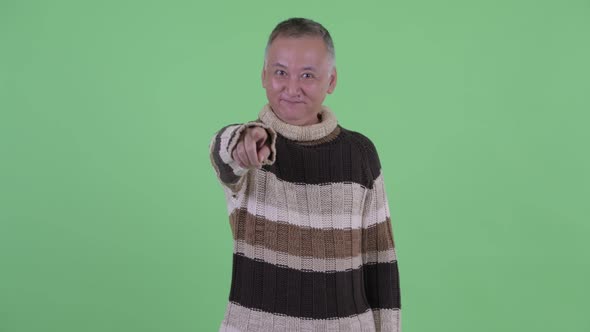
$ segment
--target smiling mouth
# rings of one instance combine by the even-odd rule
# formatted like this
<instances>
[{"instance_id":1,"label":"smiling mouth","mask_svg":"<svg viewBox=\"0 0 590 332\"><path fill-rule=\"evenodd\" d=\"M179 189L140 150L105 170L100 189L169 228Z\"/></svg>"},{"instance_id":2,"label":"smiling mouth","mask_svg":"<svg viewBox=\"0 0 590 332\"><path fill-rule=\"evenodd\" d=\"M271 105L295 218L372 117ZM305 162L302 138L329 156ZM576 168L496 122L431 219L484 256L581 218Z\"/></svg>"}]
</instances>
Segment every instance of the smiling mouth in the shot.
<instances>
[{"instance_id":1,"label":"smiling mouth","mask_svg":"<svg viewBox=\"0 0 590 332\"><path fill-rule=\"evenodd\" d=\"M293 104L304 103L301 101L294 101L283 99L281 99L282 101Z\"/></svg>"}]
</instances>

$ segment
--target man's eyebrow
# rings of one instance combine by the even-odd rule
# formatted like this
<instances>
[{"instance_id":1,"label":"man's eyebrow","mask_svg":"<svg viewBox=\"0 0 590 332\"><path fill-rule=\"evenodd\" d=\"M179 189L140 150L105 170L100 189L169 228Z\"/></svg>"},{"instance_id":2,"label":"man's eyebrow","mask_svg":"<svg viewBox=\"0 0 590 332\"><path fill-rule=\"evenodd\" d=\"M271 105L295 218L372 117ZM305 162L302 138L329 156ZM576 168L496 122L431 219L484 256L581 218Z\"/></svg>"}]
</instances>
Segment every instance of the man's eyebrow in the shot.
<instances>
[{"instance_id":1,"label":"man's eyebrow","mask_svg":"<svg viewBox=\"0 0 590 332\"><path fill-rule=\"evenodd\" d=\"M306 66L301 69L303 70L307 70L316 71L316 68L313 66ZM274 67L277 67L286 68L288 67L284 65L278 62L271 65Z\"/></svg>"}]
</instances>

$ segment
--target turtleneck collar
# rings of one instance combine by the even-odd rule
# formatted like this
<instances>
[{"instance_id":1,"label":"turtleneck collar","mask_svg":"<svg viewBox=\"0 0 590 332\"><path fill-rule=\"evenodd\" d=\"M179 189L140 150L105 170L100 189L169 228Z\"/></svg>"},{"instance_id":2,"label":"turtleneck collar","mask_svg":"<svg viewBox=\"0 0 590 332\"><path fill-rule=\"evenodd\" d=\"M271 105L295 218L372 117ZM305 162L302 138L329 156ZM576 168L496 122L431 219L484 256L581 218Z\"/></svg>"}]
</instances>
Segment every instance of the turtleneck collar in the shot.
<instances>
[{"instance_id":1,"label":"turtleneck collar","mask_svg":"<svg viewBox=\"0 0 590 332\"><path fill-rule=\"evenodd\" d=\"M274 112L270 106L270 104L266 104L259 113L259 119L264 123L268 125L281 135L289 139L297 141L308 141L317 140L325 137L331 133L336 129L338 123L335 115L328 106L323 105L319 114L320 116L320 121L319 123L306 126L300 126L289 124L280 119Z\"/></svg>"}]
</instances>

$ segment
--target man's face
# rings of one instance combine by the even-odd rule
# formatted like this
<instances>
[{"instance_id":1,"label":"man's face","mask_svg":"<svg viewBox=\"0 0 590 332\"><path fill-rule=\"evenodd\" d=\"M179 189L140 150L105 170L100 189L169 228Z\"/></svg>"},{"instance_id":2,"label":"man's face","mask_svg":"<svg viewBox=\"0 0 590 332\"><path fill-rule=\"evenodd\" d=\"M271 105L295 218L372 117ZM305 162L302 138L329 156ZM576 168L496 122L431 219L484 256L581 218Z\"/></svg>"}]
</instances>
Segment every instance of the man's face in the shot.
<instances>
[{"instance_id":1,"label":"man's face","mask_svg":"<svg viewBox=\"0 0 590 332\"><path fill-rule=\"evenodd\" d=\"M269 104L280 119L290 124L303 126L318 123L317 115L327 94L332 93L336 85L336 70L333 66L327 49L321 37L306 37L292 38L279 36L270 45L267 54L267 59L262 72L262 84L265 89Z\"/></svg>"}]
</instances>

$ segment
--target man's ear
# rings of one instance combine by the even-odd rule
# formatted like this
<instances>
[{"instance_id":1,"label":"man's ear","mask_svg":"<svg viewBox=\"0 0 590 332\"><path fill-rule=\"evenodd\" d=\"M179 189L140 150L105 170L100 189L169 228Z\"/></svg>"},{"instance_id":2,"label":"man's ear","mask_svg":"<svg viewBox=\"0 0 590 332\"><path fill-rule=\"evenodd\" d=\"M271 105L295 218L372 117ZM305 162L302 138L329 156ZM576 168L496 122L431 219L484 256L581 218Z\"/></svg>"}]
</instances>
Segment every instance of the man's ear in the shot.
<instances>
[{"instance_id":1,"label":"man's ear","mask_svg":"<svg viewBox=\"0 0 590 332\"><path fill-rule=\"evenodd\" d=\"M337 71L335 65L332 69L332 73L330 75L329 87L328 88L327 93L330 94L333 92L336 86L337 80Z\"/></svg>"},{"instance_id":2,"label":"man's ear","mask_svg":"<svg viewBox=\"0 0 590 332\"><path fill-rule=\"evenodd\" d=\"M264 62L262 68L261 77L262 87L265 88L266 88L265 83L266 79L266 75L265 64Z\"/></svg>"}]
</instances>

